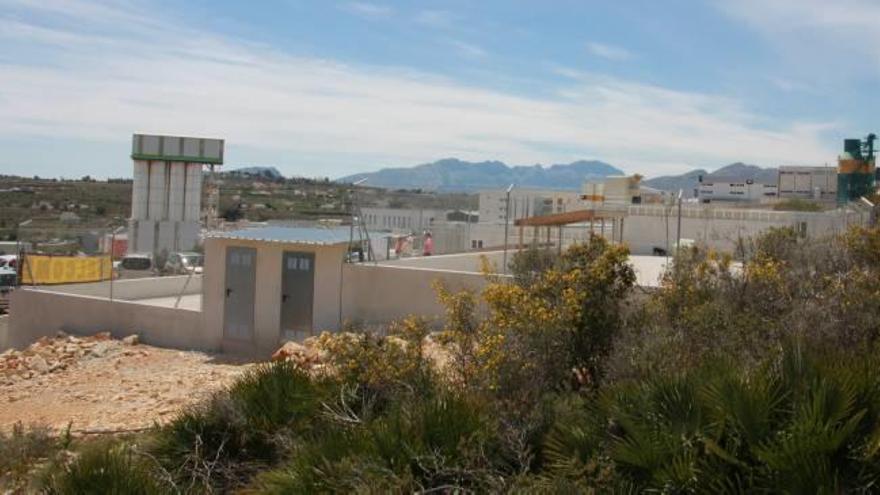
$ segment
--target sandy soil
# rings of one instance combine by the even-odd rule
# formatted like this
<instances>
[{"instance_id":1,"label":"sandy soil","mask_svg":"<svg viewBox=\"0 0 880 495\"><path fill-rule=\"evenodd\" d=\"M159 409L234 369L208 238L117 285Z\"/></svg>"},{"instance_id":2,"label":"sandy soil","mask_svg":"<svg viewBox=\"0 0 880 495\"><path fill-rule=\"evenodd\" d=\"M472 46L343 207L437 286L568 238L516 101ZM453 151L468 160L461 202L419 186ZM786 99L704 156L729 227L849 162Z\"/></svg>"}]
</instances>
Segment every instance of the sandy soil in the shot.
<instances>
[{"instance_id":1,"label":"sandy soil","mask_svg":"<svg viewBox=\"0 0 880 495\"><path fill-rule=\"evenodd\" d=\"M0 356L0 429L7 431L17 422L46 425L61 431L71 422L74 434L135 430L151 426L154 422L163 423L174 417L175 413L203 398L211 392L231 382L248 368L247 364L219 356L196 352L184 352L113 340L104 335L94 338L60 337L52 339L44 339L22 352L7 352Z\"/></svg>"}]
</instances>

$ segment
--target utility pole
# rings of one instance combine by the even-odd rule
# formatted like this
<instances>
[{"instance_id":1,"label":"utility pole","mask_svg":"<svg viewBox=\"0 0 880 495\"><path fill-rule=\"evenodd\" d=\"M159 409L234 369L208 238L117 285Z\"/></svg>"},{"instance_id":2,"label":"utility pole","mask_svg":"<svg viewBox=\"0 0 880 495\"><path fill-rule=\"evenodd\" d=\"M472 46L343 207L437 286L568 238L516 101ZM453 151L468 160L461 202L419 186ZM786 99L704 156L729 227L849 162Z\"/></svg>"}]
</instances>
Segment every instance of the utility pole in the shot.
<instances>
[{"instance_id":1,"label":"utility pole","mask_svg":"<svg viewBox=\"0 0 880 495\"><path fill-rule=\"evenodd\" d=\"M350 236L346 259L347 263L351 261L351 247L353 243L354 227L355 221L361 222L359 208L357 204L357 194L356 187L367 181L367 177L353 183L349 193L350 230ZM359 236L362 236L360 223L358 227ZM361 237L360 249L363 250L363 238Z\"/></svg>"},{"instance_id":2,"label":"utility pole","mask_svg":"<svg viewBox=\"0 0 880 495\"><path fill-rule=\"evenodd\" d=\"M508 240L509 218L510 202L510 198L511 192L515 185L512 182L506 190L505 222L504 227L504 240L503 263L503 273L507 275L507 262Z\"/></svg>"}]
</instances>

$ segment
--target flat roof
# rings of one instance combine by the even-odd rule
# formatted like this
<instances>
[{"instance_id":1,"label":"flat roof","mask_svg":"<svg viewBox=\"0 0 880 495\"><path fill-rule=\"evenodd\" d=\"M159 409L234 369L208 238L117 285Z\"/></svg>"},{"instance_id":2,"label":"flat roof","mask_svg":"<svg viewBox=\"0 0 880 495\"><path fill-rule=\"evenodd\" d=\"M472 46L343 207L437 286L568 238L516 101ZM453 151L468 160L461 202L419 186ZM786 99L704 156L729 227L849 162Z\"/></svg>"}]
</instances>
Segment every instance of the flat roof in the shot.
<instances>
[{"instance_id":1,"label":"flat roof","mask_svg":"<svg viewBox=\"0 0 880 495\"><path fill-rule=\"evenodd\" d=\"M318 227L261 227L225 232L209 232L205 238L214 238L284 243L316 245L336 245L349 243L351 232L349 227L322 228ZM355 239L359 238L357 232L354 232Z\"/></svg>"},{"instance_id":2,"label":"flat roof","mask_svg":"<svg viewBox=\"0 0 880 495\"><path fill-rule=\"evenodd\" d=\"M515 220L514 226L562 226L586 221L625 217L624 212L618 212L603 210L598 211L594 210L577 210L575 211L523 218Z\"/></svg>"}]
</instances>

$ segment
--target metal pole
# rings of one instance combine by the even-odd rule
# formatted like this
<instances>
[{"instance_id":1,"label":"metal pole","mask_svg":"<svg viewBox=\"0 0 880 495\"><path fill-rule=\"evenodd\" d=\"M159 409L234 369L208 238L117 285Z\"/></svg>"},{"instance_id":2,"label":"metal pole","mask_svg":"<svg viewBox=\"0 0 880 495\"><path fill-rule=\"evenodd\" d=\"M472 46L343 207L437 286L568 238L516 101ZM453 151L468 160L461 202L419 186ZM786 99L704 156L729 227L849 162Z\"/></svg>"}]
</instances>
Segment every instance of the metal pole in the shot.
<instances>
[{"instance_id":1,"label":"metal pole","mask_svg":"<svg viewBox=\"0 0 880 495\"><path fill-rule=\"evenodd\" d=\"M507 261L508 239L509 220L510 198L511 191L515 184L510 184L506 191L505 221L504 228L504 240L503 263L503 273L506 274L507 272Z\"/></svg>"},{"instance_id":2,"label":"metal pole","mask_svg":"<svg viewBox=\"0 0 880 495\"><path fill-rule=\"evenodd\" d=\"M185 282L178 295L173 308L177 309L187 287L195 271L195 267L189 271L188 277Z\"/></svg>"},{"instance_id":3,"label":"metal pole","mask_svg":"<svg viewBox=\"0 0 880 495\"><path fill-rule=\"evenodd\" d=\"M466 242L465 251L471 250L471 236L470 231L471 233L471 212L468 208L466 219L467 219L466 232L467 241Z\"/></svg>"},{"instance_id":4,"label":"metal pole","mask_svg":"<svg viewBox=\"0 0 880 495\"><path fill-rule=\"evenodd\" d=\"M678 200L678 207L677 230L677 235L676 252L678 252L680 248L681 236L681 230L682 208L682 195L683 191L679 189Z\"/></svg>"},{"instance_id":5,"label":"metal pole","mask_svg":"<svg viewBox=\"0 0 880 495\"><path fill-rule=\"evenodd\" d=\"M669 261L669 253L670 249L669 242L669 215L671 207L664 206L665 219L666 237L665 250L666 260L667 266Z\"/></svg>"},{"instance_id":6,"label":"metal pole","mask_svg":"<svg viewBox=\"0 0 880 495\"><path fill-rule=\"evenodd\" d=\"M345 254L346 262L351 262L351 248L353 243L354 223L354 216L353 212L352 207L351 191L349 191L349 196L350 224L350 234L349 243Z\"/></svg>"},{"instance_id":7,"label":"metal pole","mask_svg":"<svg viewBox=\"0 0 880 495\"><path fill-rule=\"evenodd\" d=\"M114 295L113 289L114 285L113 260L112 254L115 246L115 241L116 229L114 229L111 234L111 242L110 253L111 265L110 280L109 287L110 285L109 294L109 298L112 302Z\"/></svg>"}]
</instances>

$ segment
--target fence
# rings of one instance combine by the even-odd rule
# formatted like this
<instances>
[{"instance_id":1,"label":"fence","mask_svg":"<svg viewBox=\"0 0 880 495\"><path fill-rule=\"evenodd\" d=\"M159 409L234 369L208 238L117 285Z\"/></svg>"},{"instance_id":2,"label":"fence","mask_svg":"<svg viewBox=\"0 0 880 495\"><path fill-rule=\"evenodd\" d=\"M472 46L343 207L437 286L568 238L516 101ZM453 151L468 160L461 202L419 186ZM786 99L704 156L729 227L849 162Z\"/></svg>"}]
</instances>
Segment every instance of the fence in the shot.
<instances>
[{"instance_id":1,"label":"fence","mask_svg":"<svg viewBox=\"0 0 880 495\"><path fill-rule=\"evenodd\" d=\"M46 285L102 281L107 280L112 276L112 262L109 256L76 257L72 256L59 256L26 254L23 258L21 265L21 283L25 285Z\"/></svg>"}]
</instances>

